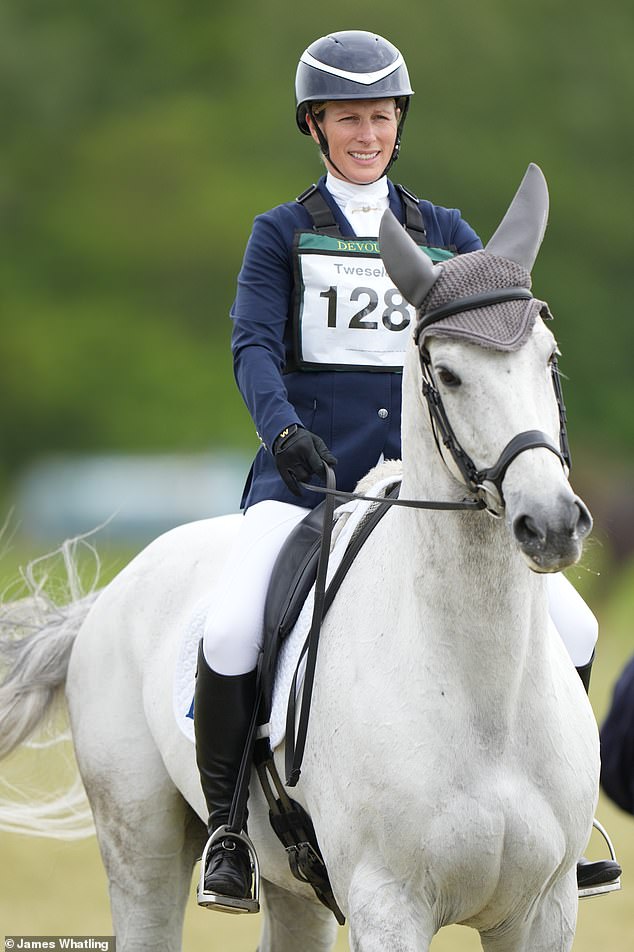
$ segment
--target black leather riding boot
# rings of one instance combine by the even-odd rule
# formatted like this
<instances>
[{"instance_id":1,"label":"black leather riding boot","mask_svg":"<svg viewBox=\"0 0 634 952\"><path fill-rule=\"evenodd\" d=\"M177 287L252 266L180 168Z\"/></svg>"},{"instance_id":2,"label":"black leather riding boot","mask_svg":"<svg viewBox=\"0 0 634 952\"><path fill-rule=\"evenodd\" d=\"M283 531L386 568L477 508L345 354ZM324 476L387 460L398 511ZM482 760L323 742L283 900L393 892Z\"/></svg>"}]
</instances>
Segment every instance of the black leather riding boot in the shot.
<instances>
[{"instance_id":1,"label":"black leather riding boot","mask_svg":"<svg viewBox=\"0 0 634 952\"><path fill-rule=\"evenodd\" d=\"M589 694L590 678L595 655L594 651L586 665L575 668L581 680L587 694Z\"/></svg>"},{"instance_id":2,"label":"black leather riding boot","mask_svg":"<svg viewBox=\"0 0 634 952\"><path fill-rule=\"evenodd\" d=\"M613 860L589 861L583 856L577 865L577 881L579 889L585 889L596 886L600 886L615 882L620 877L622 870L619 864ZM587 693L589 693L590 679L594 657L594 653L587 664L576 669Z\"/></svg>"},{"instance_id":3,"label":"black leather riding boot","mask_svg":"<svg viewBox=\"0 0 634 952\"><path fill-rule=\"evenodd\" d=\"M210 834L228 822L241 761L255 704L256 672L234 676L219 675L209 667L204 657L201 642L199 646L197 674L194 696L194 724L196 743L196 756L202 787L209 813L208 827ZM208 858L204 880L206 892L246 899L251 893L251 864L249 854L244 844L227 836L213 845Z\"/></svg>"}]
</instances>

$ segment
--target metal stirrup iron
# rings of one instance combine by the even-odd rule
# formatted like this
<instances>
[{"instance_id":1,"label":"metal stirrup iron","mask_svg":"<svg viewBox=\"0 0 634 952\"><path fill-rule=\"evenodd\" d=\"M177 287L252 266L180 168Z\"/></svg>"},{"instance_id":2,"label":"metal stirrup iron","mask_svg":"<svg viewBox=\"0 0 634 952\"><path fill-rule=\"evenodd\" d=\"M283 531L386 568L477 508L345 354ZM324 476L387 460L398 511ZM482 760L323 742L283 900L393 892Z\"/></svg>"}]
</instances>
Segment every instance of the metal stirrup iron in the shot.
<instances>
[{"instance_id":1,"label":"metal stirrup iron","mask_svg":"<svg viewBox=\"0 0 634 952\"><path fill-rule=\"evenodd\" d=\"M578 895L579 899L589 898L621 889L621 879L619 875L617 878L608 883L585 887L578 890ZM593 825L600 833L607 844L611 860L618 863L613 845L607 831L599 821L595 818L593 821Z\"/></svg>"},{"instance_id":2,"label":"metal stirrup iron","mask_svg":"<svg viewBox=\"0 0 634 952\"><path fill-rule=\"evenodd\" d=\"M249 837L243 833L237 833L227 826L220 826L209 838L202 855L200 869L200 875L197 892L197 901L199 905L215 910L233 914L256 913L260 910L259 897L260 869L256 851ZM214 845L225 837L229 837L245 846L249 854L253 886L251 896L246 898L233 897L205 890L205 876L208 855Z\"/></svg>"}]
</instances>

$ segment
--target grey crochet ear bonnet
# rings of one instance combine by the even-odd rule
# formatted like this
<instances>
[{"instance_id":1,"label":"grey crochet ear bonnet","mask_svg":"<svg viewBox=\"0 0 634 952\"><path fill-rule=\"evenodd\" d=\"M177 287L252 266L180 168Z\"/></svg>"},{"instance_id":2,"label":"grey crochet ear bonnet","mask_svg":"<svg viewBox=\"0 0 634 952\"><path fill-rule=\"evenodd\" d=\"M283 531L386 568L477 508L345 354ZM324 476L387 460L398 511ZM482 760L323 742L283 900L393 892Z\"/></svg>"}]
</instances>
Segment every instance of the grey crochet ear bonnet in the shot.
<instances>
[{"instance_id":1,"label":"grey crochet ear bonnet","mask_svg":"<svg viewBox=\"0 0 634 952\"><path fill-rule=\"evenodd\" d=\"M506 301L453 314L423 329L423 337L464 339L488 348L506 351L516 351L526 342L531 333L538 315L545 319L553 318L544 302L534 298L529 300ZM443 263L442 271L418 309L419 318L433 310L479 293L514 287L531 289L531 275L524 267L511 260L481 250L457 256Z\"/></svg>"}]
</instances>

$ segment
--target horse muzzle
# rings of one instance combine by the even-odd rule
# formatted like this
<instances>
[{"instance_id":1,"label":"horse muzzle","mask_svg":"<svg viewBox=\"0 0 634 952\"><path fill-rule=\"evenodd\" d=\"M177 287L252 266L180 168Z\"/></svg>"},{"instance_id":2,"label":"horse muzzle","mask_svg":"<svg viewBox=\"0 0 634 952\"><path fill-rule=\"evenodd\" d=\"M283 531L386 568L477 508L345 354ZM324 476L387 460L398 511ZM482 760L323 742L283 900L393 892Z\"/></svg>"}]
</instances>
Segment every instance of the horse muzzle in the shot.
<instances>
[{"instance_id":1,"label":"horse muzzle","mask_svg":"<svg viewBox=\"0 0 634 952\"><path fill-rule=\"evenodd\" d=\"M588 509L581 499L570 492L562 492L552 505L519 506L514 515L508 514L512 532L522 554L533 571L540 573L558 572L577 562L581 556L585 539L592 530L592 518Z\"/></svg>"}]
</instances>

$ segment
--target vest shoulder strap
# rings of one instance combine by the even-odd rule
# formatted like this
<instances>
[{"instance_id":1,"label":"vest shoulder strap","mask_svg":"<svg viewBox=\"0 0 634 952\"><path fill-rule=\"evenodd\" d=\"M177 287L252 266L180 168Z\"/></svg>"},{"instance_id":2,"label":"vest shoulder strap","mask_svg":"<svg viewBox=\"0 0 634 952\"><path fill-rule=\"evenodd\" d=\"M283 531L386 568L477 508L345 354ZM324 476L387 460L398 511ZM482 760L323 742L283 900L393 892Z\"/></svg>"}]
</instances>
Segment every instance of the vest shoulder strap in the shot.
<instances>
[{"instance_id":1,"label":"vest shoulder strap","mask_svg":"<svg viewBox=\"0 0 634 952\"><path fill-rule=\"evenodd\" d=\"M338 224L330 207L316 185L313 184L297 197L296 201L304 206L313 220L314 229L319 233L334 237L342 237ZM428 245L427 236L422 214L417 196L401 184L396 184L396 188L403 206L406 232L420 245Z\"/></svg>"},{"instance_id":2,"label":"vest shoulder strap","mask_svg":"<svg viewBox=\"0 0 634 952\"><path fill-rule=\"evenodd\" d=\"M411 191L401 184L396 184L396 188L403 204L405 215L405 228L409 235L419 244L428 245L427 235L420 206L418 197Z\"/></svg>"},{"instance_id":3,"label":"vest shoulder strap","mask_svg":"<svg viewBox=\"0 0 634 952\"><path fill-rule=\"evenodd\" d=\"M297 197L296 201L304 206L313 220L314 229L320 233L333 237L342 237L340 230L333 213L330 207L315 184L313 184Z\"/></svg>"}]
</instances>

